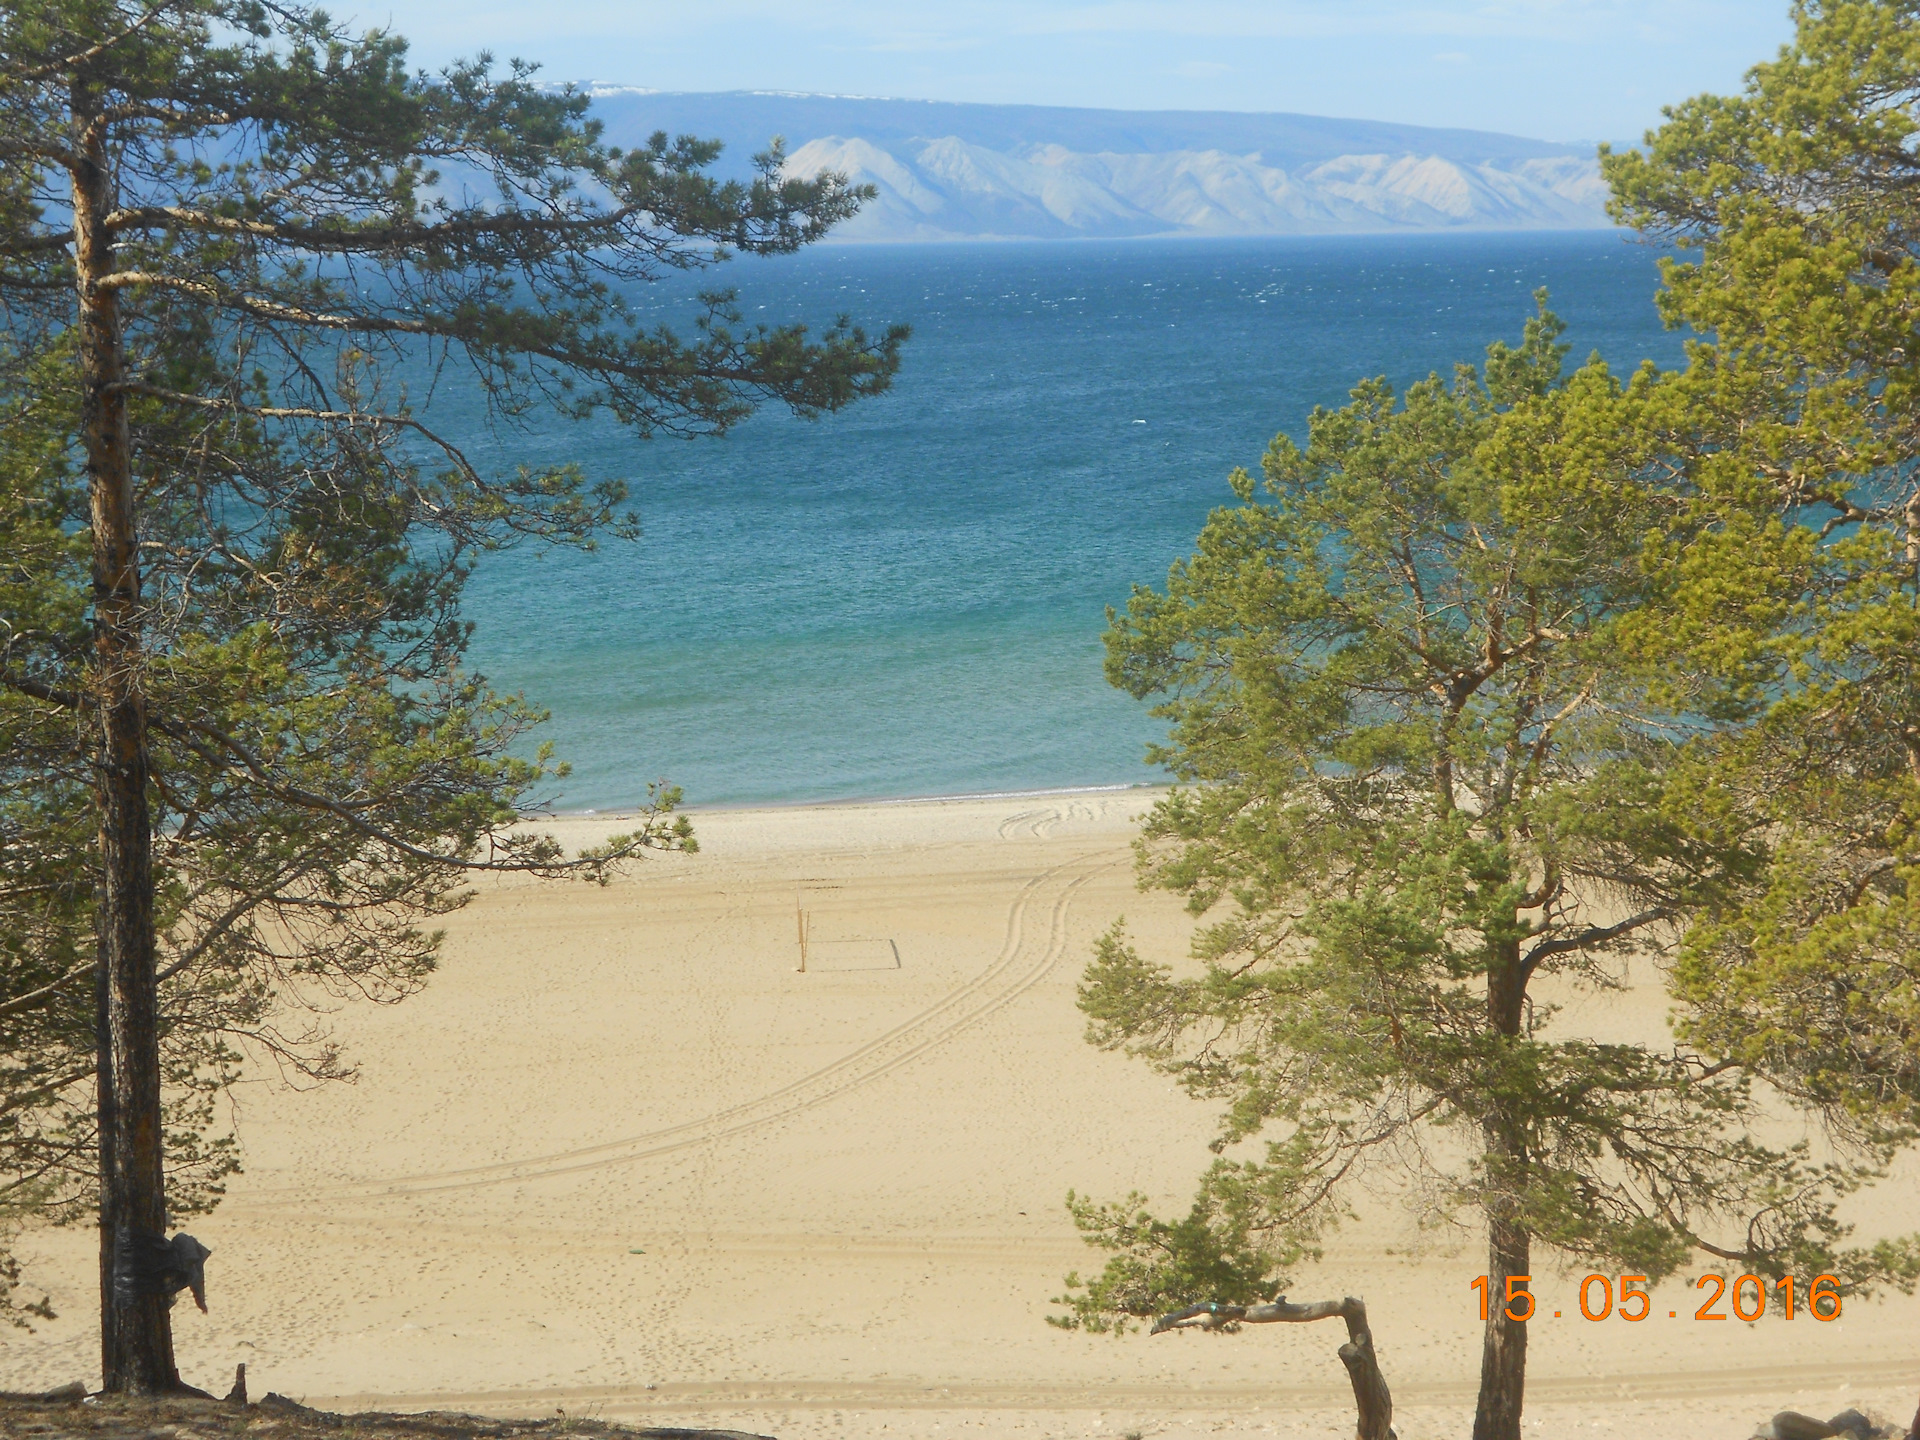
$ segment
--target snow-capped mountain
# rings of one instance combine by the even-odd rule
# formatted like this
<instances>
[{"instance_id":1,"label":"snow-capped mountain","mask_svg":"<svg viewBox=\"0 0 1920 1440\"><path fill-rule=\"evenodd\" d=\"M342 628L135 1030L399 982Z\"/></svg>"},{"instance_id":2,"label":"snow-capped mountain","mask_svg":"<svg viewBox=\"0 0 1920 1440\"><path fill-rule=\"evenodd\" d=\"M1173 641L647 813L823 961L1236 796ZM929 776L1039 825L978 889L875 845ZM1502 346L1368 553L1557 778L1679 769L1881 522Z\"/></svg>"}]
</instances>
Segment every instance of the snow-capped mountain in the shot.
<instances>
[{"instance_id":1,"label":"snow-capped mountain","mask_svg":"<svg viewBox=\"0 0 1920 1440\"><path fill-rule=\"evenodd\" d=\"M750 93L682 96L595 85L595 108L616 143L635 143L656 128L726 139L735 165L778 133L788 139L787 174L808 176L832 169L875 187L879 196L834 234L838 239L883 241L1165 235L1244 235L1434 229L1516 229L1605 227L1605 190L1592 149L1488 134L1298 116L1192 112L1115 112Z\"/></svg>"}]
</instances>

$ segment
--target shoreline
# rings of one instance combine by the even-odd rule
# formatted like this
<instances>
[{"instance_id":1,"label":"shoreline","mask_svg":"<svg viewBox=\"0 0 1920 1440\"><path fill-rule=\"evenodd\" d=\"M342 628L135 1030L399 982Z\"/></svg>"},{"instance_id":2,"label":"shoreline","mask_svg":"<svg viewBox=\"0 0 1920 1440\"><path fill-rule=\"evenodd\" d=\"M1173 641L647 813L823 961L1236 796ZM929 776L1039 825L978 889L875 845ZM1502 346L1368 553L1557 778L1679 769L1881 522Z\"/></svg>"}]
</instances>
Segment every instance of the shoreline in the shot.
<instances>
[{"instance_id":1,"label":"shoreline","mask_svg":"<svg viewBox=\"0 0 1920 1440\"><path fill-rule=\"evenodd\" d=\"M1173 788L1170 781L1145 781L1124 783L916 795L805 800L764 800L683 805L673 813L696 817L700 815L733 815L757 813L945 805L1076 796L1113 795ZM600 822L639 819L645 812L638 806L520 811L518 824L529 824L589 820Z\"/></svg>"}]
</instances>

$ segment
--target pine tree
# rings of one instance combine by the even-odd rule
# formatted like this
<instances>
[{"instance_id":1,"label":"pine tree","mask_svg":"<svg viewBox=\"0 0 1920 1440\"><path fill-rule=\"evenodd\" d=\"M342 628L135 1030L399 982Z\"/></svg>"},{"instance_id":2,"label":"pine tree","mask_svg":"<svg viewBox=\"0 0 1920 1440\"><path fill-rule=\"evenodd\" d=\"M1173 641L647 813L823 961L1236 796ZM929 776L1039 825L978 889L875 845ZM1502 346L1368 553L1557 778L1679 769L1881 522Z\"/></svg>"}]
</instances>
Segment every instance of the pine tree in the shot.
<instances>
[{"instance_id":1,"label":"pine tree","mask_svg":"<svg viewBox=\"0 0 1920 1440\"><path fill-rule=\"evenodd\" d=\"M1660 305L1671 322L1694 330L1685 370L1667 378L1646 418L1679 505L1664 531L1670 605L1635 641L1649 662L1717 676L1745 719L1705 755L1721 800L1763 824L1772 841L1765 869L1687 938L1679 979L1686 1036L1764 1072L1843 1135L1871 1148L1905 1143L1920 1127L1920 643L1920 403L1913 338L1920 319L1920 155L1920 7L1907 0L1812 0L1795 6L1796 40L1774 61L1754 67L1740 96L1704 96L1671 108L1642 151L1603 156L1619 219L1688 250L1665 263Z\"/></svg>"},{"instance_id":2,"label":"pine tree","mask_svg":"<svg viewBox=\"0 0 1920 1440\"><path fill-rule=\"evenodd\" d=\"M1542 310L1518 349L1496 343L1484 364L1395 393L1379 379L1359 385L1348 407L1312 414L1304 449L1282 434L1265 454L1263 495L1245 471L1161 592L1140 587L1108 631L1108 676L1172 724L1158 753L1180 783L1150 814L1139 847L1142 882L1184 894L1204 925L1187 976L1140 955L1119 930L1105 937L1079 994L1094 1043L1137 1055L1224 1107L1213 1164L1187 1219L1174 1225L1127 1206L1072 1202L1085 1238L1113 1254L1104 1274L1069 1290L1067 1322L1106 1324L1194 1303L1259 1301L1344 1213L1355 1185L1400 1186L1432 1216L1474 1215L1489 1235L1476 1440L1519 1440L1530 1310L1526 1279L1549 1251L1647 1286L1696 1256L1767 1276L1835 1274L1849 1293L1914 1280L1920 1246L1848 1246L1835 1206L1891 1155L1884 1133L1837 1157L1765 1141L1772 1072L1694 1027L1675 1046L1595 1040L1556 1020L1564 994L1620 988L1628 969L1701 937L1765 872L1773 852L1767 819L1729 800L1710 738L1742 716L1738 689L1712 673L1671 668L1648 644L1677 604L1664 547L1683 511L1661 448L1662 377L1648 367L1622 383L1597 358L1562 380L1558 321ZM1674 993L1694 997L1684 963Z\"/></svg>"},{"instance_id":3,"label":"pine tree","mask_svg":"<svg viewBox=\"0 0 1920 1440\"><path fill-rule=\"evenodd\" d=\"M582 857L515 826L521 804L556 768L520 743L541 714L464 669L460 588L477 556L522 540L578 545L632 532L622 484L560 465L489 474L408 401L406 367L479 389L503 427L541 410L610 417L640 435L718 432L770 399L812 416L886 389L905 331L744 327L728 293L713 293L689 336L639 324L631 300L648 282L743 253L784 254L822 236L864 198L841 177L784 179L776 146L746 184L711 177L717 145L662 135L627 153L604 145L584 95L482 57L435 75L409 73L398 37L346 29L305 6L252 0L6 0L0 10L0 272L15 370L6 403L41 429L11 439L0 686L0 841L6 845L0 1017L10 1089L0 1121L14 1196L72 1208L88 1142L97 1144L104 1384L111 1392L175 1389L167 1293L139 1263L178 1215L210 1200L231 1159L207 1133L204 1103L252 1046L325 1078L344 1067L323 1036L275 1021L293 988L401 998L430 970L438 937L422 923L456 905L474 868L595 877L649 847L688 843L666 792L636 831Z\"/></svg>"}]
</instances>

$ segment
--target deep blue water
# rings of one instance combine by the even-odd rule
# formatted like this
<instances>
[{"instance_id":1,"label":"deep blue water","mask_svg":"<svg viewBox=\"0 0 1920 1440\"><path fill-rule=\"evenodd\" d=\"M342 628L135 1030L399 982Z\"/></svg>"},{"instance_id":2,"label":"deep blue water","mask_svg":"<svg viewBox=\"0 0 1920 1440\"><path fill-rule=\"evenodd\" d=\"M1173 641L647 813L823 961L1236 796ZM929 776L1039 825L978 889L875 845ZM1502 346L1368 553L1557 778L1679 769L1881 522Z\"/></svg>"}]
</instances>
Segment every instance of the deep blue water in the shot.
<instances>
[{"instance_id":1,"label":"deep blue water","mask_svg":"<svg viewBox=\"0 0 1920 1440\"><path fill-rule=\"evenodd\" d=\"M1494 337L1517 341L1535 286L1549 286L1578 360L1595 348L1622 369L1646 357L1673 364L1681 346L1654 314L1655 252L1616 234L1581 233L814 249L782 260L732 262L720 272L754 318L905 320L916 329L894 392L814 424L764 412L722 439L638 441L609 425L549 423L512 443L529 460L571 459L632 481L646 536L593 553L515 551L483 562L469 592L476 667L552 709L550 737L575 771L553 800L565 810L630 805L663 776L699 805L924 795L1132 783L1154 779L1141 757L1157 726L1101 676L1103 612L1187 551L1234 464L1252 466L1277 430L1300 434L1313 404L1338 404L1358 377L1384 373L1399 384L1480 354Z\"/></svg>"}]
</instances>

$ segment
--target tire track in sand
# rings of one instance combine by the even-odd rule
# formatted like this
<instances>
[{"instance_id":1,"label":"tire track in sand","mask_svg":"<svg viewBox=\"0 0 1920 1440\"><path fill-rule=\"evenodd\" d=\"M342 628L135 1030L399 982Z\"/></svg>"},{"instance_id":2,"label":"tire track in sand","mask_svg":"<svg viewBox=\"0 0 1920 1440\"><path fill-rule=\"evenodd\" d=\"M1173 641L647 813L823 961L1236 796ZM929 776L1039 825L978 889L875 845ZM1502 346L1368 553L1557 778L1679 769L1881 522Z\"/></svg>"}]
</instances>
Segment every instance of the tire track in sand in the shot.
<instances>
[{"instance_id":1,"label":"tire track in sand","mask_svg":"<svg viewBox=\"0 0 1920 1440\"><path fill-rule=\"evenodd\" d=\"M1075 892L1122 859L1092 860L1084 857L1054 866L1027 881L1010 906L1002 949L986 969L933 1004L847 1055L780 1088L699 1119L589 1146L520 1159L341 1185L284 1187L254 1193L245 1203L262 1209L324 1197L374 1200L510 1184L616 1166L692 1148L760 1129L817 1107L879 1079L956 1037L1024 993L1050 972L1065 950L1067 917ZM1042 903L1048 906L1044 937L1029 937L1028 913Z\"/></svg>"}]
</instances>

